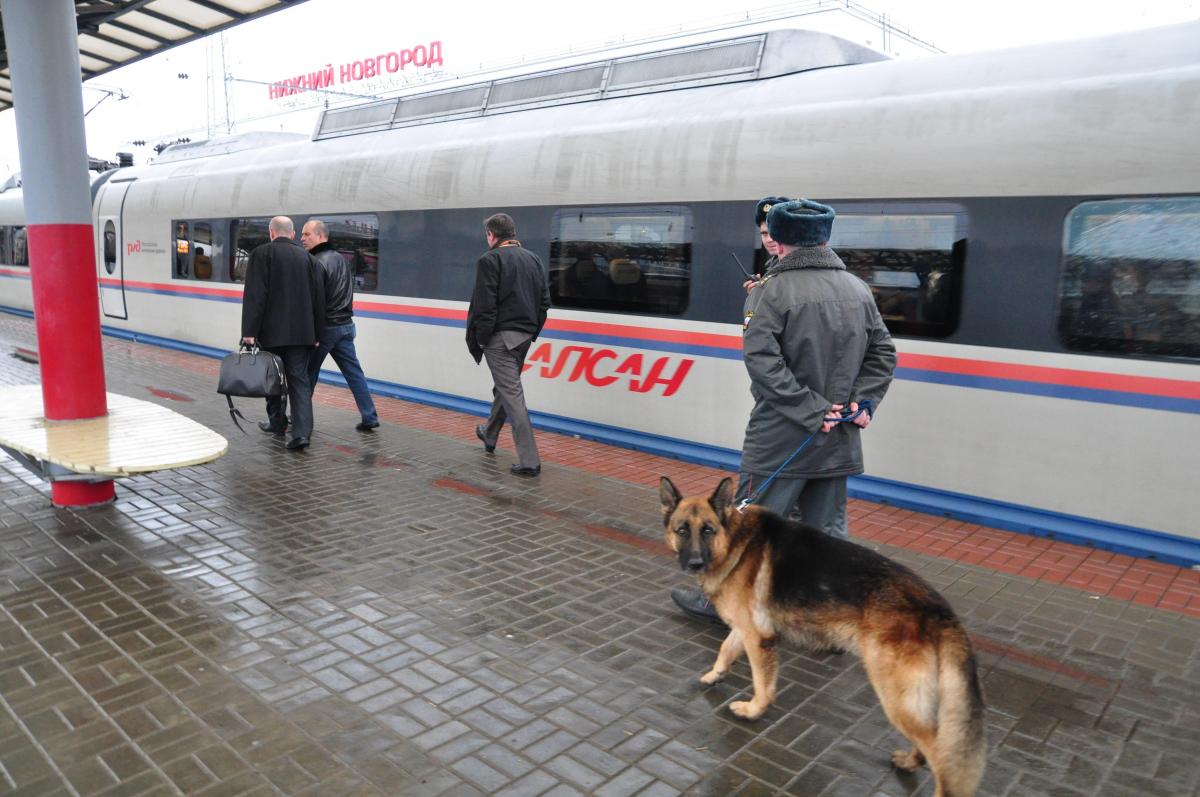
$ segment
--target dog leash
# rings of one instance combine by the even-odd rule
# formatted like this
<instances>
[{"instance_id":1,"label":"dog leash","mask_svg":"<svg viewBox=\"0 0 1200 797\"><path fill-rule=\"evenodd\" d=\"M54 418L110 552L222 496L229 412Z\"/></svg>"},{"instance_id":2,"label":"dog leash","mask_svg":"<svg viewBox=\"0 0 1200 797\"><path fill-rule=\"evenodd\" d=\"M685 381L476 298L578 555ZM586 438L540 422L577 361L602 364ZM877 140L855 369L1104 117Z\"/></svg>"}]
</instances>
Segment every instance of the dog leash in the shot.
<instances>
[{"instance_id":1,"label":"dog leash","mask_svg":"<svg viewBox=\"0 0 1200 797\"><path fill-rule=\"evenodd\" d=\"M766 490L769 485L779 474L808 444L821 431L819 429L809 435L791 455L752 493L740 502L736 508L739 513L743 512L746 507L755 502L760 495ZM859 410L851 412L848 408L842 410L842 416L831 422L835 423L851 422L865 412L870 416L872 403L869 399L859 403Z\"/></svg>"}]
</instances>

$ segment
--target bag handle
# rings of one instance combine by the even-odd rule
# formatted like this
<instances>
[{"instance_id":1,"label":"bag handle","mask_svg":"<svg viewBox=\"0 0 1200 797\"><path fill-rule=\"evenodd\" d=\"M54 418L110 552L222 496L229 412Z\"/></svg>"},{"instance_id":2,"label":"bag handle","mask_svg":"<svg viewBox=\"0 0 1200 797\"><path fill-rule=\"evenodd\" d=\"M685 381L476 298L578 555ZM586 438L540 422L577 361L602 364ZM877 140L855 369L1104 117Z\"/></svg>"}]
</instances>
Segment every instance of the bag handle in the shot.
<instances>
[{"instance_id":1,"label":"bag handle","mask_svg":"<svg viewBox=\"0 0 1200 797\"><path fill-rule=\"evenodd\" d=\"M239 338L237 352L239 356L238 359L240 363L241 355L248 353L252 358L252 362L256 362L257 357L261 350L259 346L256 337L254 344L247 344Z\"/></svg>"}]
</instances>

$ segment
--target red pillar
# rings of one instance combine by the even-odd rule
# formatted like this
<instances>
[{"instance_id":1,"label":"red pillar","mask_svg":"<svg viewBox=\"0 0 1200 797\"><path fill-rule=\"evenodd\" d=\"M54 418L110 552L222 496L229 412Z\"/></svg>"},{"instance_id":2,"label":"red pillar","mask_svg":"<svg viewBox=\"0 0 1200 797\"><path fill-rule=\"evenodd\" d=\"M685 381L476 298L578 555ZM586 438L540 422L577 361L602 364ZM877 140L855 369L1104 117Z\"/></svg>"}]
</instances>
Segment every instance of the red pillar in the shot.
<instances>
[{"instance_id":1,"label":"red pillar","mask_svg":"<svg viewBox=\"0 0 1200 797\"><path fill-rule=\"evenodd\" d=\"M12 82L22 174L22 184L45 415L48 420L75 420L102 416L107 413L100 329L94 243L84 130L76 20L73 0L0 0ZM112 480L97 482L52 482L52 500L58 506L85 506L111 501L115 494Z\"/></svg>"}]
</instances>

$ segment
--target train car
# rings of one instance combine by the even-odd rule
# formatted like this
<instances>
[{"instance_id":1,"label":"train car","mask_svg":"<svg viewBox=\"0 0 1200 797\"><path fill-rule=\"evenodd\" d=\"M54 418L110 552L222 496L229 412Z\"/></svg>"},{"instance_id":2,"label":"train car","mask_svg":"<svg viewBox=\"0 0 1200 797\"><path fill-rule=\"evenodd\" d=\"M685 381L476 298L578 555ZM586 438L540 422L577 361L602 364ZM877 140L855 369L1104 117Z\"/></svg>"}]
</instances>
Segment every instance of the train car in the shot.
<instances>
[{"instance_id":1,"label":"train car","mask_svg":"<svg viewBox=\"0 0 1200 797\"><path fill-rule=\"evenodd\" d=\"M776 31L325 111L313 135L258 134L173 146L153 164L110 171L93 188L102 323L107 332L217 354L235 345L246 259L275 214L326 220L333 244L355 265L359 357L378 392L482 413L490 396L490 379L465 352L463 328L485 216L503 209L516 217L520 239L548 264L553 304L548 325L527 359L526 392L537 426L733 468L752 401L740 355L742 264L762 263L751 208L760 195L808 196L838 209L832 246L873 291L900 350L897 378L865 438L867 474L852 481L853 495L1189 563L1200 561L1194 482L1200 470L1200 102L1200 23L1114 36L986 53L894 61L823 33ZM18 312L31 307L28 269L19 258L20 191L0 193L0 304Z\"/></svg>"}]
</instances>

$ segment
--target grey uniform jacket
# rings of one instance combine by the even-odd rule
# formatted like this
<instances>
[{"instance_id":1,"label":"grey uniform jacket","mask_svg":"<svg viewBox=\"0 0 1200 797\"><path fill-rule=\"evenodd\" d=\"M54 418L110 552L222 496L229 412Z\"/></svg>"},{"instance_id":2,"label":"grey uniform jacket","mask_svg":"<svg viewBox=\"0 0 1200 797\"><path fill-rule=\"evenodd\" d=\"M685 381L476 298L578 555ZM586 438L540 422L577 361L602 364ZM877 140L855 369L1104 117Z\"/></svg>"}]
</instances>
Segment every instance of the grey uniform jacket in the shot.
<instances>
[{"instance_id":1,"label":"grey uniform jacket","mask_svg":"<svg viewBox=\"0 0 1200 797\"><path fill-rule=\"evenodd\" d=\"M896 350L867 285L847 271L839 257L827 247L807 247L794 250L778 262L746 299L743 341L743 359L749 375L755 404L747 427L742 452L741 471L764 476L772 474L820 424L832 404L869 401L877 409L890 385L896 362ZM859 428L852 424L840 424L826 434L818 433L781 474L797 478L818 478L859 474L864 470Z\"/></svg>"}]
</instances>

